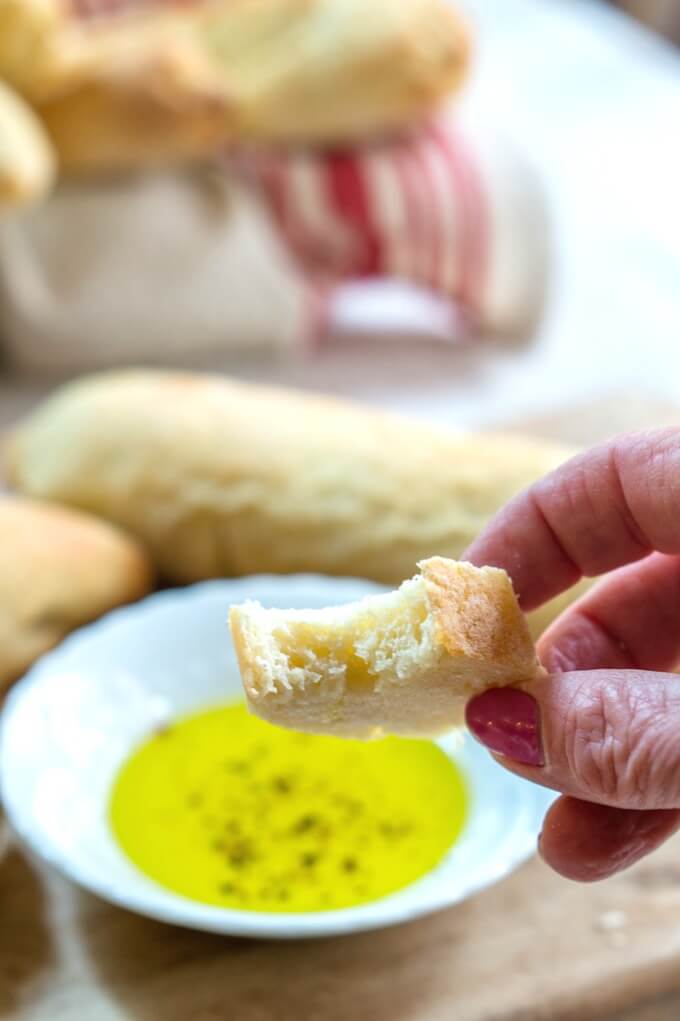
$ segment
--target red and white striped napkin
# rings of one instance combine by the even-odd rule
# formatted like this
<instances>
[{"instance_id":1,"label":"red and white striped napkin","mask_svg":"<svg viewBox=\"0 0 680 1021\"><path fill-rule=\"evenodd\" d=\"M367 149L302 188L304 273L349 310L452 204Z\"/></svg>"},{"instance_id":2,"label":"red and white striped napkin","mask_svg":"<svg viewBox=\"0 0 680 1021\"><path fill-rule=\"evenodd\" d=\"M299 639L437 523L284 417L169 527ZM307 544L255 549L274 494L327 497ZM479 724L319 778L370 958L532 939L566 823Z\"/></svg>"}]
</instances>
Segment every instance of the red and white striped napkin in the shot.
<instances>
[{"instance_id":1,"label":"red and white striped napkin","mask_svg":"<svg viewBox=\"0 0 680 1021\"><path fill-rule=\"evenodd\" d=\"M522 154L491 127L449 110L397 137L341 150L256 151L230 154L225 162L259 187L281 235L310 280L327 294L340 282L389 278L406 281L452 303L452 339L460 339L460 332L515 337L529 331L541 311L547 276L547 235L545 202L536 175Z\"/></svg>"},{"instance_id":2,"label":"red and white striped napkin","mask_svg":"<svg viewBox=\"0 0 680 1021\"><path fill-rule=\"evenodd\" d=\"M403 279L455 300L477 321L482 322L485 288L489 271L490 211L485 186L474 154L451 120L438 118L401 137L377 144L335 151L257 152L233 156L230 161L260 186L279 229L308 275L320 284L360 279L385 278Z\"/></svg>"}]
</instances>

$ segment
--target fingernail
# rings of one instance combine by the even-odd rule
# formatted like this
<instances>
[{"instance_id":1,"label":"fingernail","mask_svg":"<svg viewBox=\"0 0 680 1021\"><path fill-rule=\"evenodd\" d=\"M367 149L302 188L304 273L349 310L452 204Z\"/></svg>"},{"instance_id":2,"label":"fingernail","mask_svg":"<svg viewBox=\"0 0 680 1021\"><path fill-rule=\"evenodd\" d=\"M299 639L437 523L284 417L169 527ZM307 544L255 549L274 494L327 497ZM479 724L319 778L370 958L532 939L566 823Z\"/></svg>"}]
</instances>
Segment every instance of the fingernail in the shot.
<instances>
[{"instance_id":1,"label":"fingernail","mask_svg":"<svg viewBox=\"0 0 680 1021\"><path fill-rule=\"evenodd\" d=\"M540 718L538 706L534 698L526 692L511 688L492 688L472 699L466 707L466 718L467 726L477 739L490 750L524 765L543 766L544 760L540 732Z\"/></svg>"}]
</instances>

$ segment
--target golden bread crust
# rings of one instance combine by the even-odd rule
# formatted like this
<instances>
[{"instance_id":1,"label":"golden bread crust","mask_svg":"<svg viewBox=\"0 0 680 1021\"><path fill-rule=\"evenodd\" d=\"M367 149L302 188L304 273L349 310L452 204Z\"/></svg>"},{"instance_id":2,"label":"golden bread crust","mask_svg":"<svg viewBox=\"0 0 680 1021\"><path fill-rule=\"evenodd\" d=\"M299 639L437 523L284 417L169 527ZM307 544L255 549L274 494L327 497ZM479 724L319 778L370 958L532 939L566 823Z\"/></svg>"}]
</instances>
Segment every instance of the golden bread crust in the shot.
<instances>
[{"instance_id":1,"label":"golden bread crust","mask_svg":"<svg viewBox=\"0 0 680 1021\"><path fill-rule=\"evenodd\" d=\"M0 0L0 20L14 25L15 38L34 39L33 44L0 47L0 69L35 102L66 168L78 172L120 169L203 156L225 143L257 140L269 143L342 143L400 128L426 113L459 86L467 70L470 45L466 27L445 0L336 0L218 0L170 10L160 7L79 26L67 18L57 0Z\"/></svg>"},{"instance_id":2,"label":"golden bread crust","mask_svg":"<svg viewBox=\"0 0 680 1021\"><path fill-rule=\"evenodd\" d=\"M54 646L72 630L95 619L117 606L140 598L150 591L153 573L148 558L135 542L107 524L71 510L18 498L2 497L0 503L0 691L21 675L37 657Z\"/></svg>"},{"instance_id":3,"label":"golden bread crust","mask_svg":"<svg viewBox=\"0 0 680 1021\"><path fill-rule=\"evenodd\" d=\"M439 557L432 557L418 565L421 569L439 640L451 655L489 663L504 663L515 674L518 682L531 678L535 672L535 652L526 619L521 611L510 579L505 571L489 567L477 568L470 564Z\"/></svg>"},{"instance_id":4,"label":"golden bread crust","mask_svg":"<svg viewBox=\"0 0 680 1021\"><path fill-rule=\"evenodd\" d=\"M62 73L54 62L59 63L58 53L69 33L66 0L0 0L0 77L31 101L40 97L45 91L55 87L62 78Z\"/></svg>"}]
</instances>

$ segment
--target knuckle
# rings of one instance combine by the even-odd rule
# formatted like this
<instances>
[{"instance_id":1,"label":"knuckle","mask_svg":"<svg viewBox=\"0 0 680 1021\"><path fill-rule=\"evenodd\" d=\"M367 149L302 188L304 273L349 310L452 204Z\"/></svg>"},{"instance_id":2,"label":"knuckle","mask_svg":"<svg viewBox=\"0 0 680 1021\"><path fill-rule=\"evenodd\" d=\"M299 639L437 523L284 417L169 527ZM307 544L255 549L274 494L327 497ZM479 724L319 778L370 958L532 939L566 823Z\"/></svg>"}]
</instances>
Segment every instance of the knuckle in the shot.
<instances>
[{"instance_id":1,"label":"knuckle","mask_svg":"<svg viewBox=\"0 0 680 1021\"><path fill-rule=\"evenodd\" d=\"M656 789L658 775L666 758L662 750L663 744L657 723L664 718L663 691L657 694L652 704L630 684L604 684L594 689L581 685L575 689L565 715L563 733L564 745L563 754L570 771L577 779L586 798L632 808L648 807L650 797Z\"/></svg>"},{"instance_id":2,"label":"knuckle","mask_svg":"<svg viewBox=\"0 0 680 1021\"><path fill-rule=\"evenodd\" d=\"M680 429L676 428L641 433L619 439L614 451L622 483L622 488L627 497L631 513L641 534L647 539L648 545L652 545L662 551L674 551L677 538L677 508L680 497Z\"/></svg>"}]
</instances>

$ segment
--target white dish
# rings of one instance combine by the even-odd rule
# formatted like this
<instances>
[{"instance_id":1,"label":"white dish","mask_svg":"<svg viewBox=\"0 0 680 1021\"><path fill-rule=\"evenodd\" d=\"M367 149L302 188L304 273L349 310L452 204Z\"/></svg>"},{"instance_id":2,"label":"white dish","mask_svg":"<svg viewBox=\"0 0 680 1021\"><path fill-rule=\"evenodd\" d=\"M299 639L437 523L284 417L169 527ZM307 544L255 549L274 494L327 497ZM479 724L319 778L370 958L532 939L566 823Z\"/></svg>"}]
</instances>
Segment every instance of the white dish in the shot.
<instances>
[{"instance_id":1,"label":"white dish","mask_svg":"<svg viewBox=\"0 0 680 1021\"><path fill-rule=\"evenodd\" d=\"M109 831L106 810L112 779L131 750L153 727L176 716L241 696L240 680L226 622L229 605L247 598L282 607L320 606L349 601L380 589L365 581L308 576L260 577L204 583L190 588L159 593L134 606L120 610L70 637L59 649L42 659L10 695L3 715L0 737L0 790L8 819L26 844L73 881L117 905L171 923L199 929L252 937L285 938L324 936L392 925L449 906L507 875L533 852L543 815L554 795L510 776L474 741L443 740L442 747L459 763L467 776L471 798L469 820L460 839L437 868L409 887L383 899L354 908L307 914L265 914L212 907L182 898L147 878L125 857Z\"/></svg>"}]
</instances>

